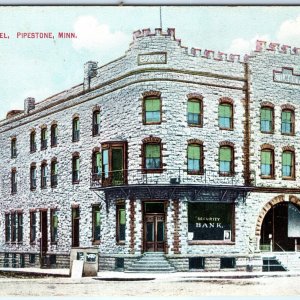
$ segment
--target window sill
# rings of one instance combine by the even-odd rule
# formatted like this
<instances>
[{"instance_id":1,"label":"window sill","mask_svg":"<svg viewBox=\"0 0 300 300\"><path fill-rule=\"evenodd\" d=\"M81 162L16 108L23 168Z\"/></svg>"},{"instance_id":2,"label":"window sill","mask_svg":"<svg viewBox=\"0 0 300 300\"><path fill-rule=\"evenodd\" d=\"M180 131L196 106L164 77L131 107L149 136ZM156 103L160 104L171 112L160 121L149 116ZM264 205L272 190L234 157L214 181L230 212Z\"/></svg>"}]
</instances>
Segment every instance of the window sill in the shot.
<instances>
[{"instance_id":1,"label":"window sill","mask_svg":"<svg viewBox=\"0 0 300 300\"><path fill-rule=\"evenodd\" d=\"M232 172L227 172L229 173L225 172L220 172L219 170L219 176L222 177L233 177L236 175Z\"/></svg>"},{"instance_id":2,"label":"window sill","mask_svg":"<svg viewBox=\"0 0 300 300\"><path fill-rule=\"evenodd\" d=\"M189 242L188 240L188 245L235 245L235 242L231 241L217 240L190 240Z\"/></svg>"},{"instance_id":3,"label":"window sill","mask_svg":"<svg viewBox=\"0 0 300 300\"><path fill-rule=\"evenodd\" d=\"M219 127L219 130L234 131L234 128L229 128Z\"/></svg>"},{"instance_id":4,"label":"window sill","mask_svg":"<svg viewBox=\"0 0 300 300\"><path fill-rule=\"evenodd\" d=\"M46 148L41 148L41 151L48 149Z\"/></svg>"},{"instance_id":5,"label":"window sill","mask_svg":"<svg viewBox=\"0 0 300 300\"><path fill-rule=\"evenodd\" d=\"M292 177L282 177L282 180L293 181L297 180L296 179L294 176Z\"/></svg>"},{"instance_id":6,"label":"window sill","mask_svg":"<svg viewBox=\"0 0 300 300\"><path fill-rule=\"evenodd\" d=\"M275 176L271 175L273 176L264 175L260 175L261 179L265 179L274 180L276 179Z\"/></svg>"},{"instance_id":7,"label":"window sill","mask_svg":"<svg viewBox=\"0 0 300 300\"><path fill-rule=\"evenodd\" d=\"M56 243L58 242L51 242L51 246L52 244L53 246L58 244Z\"/></svg>"},{"instance_id":8,"label":"window sill","mask_svg":"<svg viewBox=\"0 0 300 300\"><path fill-rule=\"evenodd\" d=\"M92 136L95 137L100 136L100 133L93 133Z\"/></svg>"},{"instance_id":9,"label":"window sill","mask_svg":"<svg viewBox=\"0 0 300 300\"><path fill-rule=\"evenodd\" d=\"M79 142L81 140L77 139L79 140L72 140L73 143Z\"/></svg>"},{"instance_id":10,"label":"window sill","mask_svg":"<svg viewBox=\"0 0 300 300\"><path fill-rule=\"evenodd\" d=\"M161 121L159 122L143 122L143 125L159 125L163 122Z\"/></svg>"},{"instance_id":11,"label":"window sill","mask_svg":"<svg viewBox=\"0 0 300 300\"><path fill-rule=\"evenodd\" d=\"M32 187L31 189L30 187L30 191L36 191L36 187Z\"/></svg>"},{"instance_id":12,"label":"window sill","mask_svg":"<svg viewBox=\"0 0 300 300\"><path fill-rule=\"evenodd\" d=\"M162 169L147 169L143 168L142 173L142 174L153 173L163 173L164 170Z\"/></svg>"},{"instance_id":13,"label":"window sill","mask_svg":"<svg viewBox=\"0 0 300 300\"><path fill-rule=\"evenodd\" d=\"M53 145L51 145L51 148L53 148L57 147L57 144Z\"/></svg>"},{"instance_id":14,"label":"window sill","mask_svg":"<svg viewBox=\"0 0 300 300\"><path fill-rule=\"evenodd\" d=\"M118 245L125 246L125 241L118 241L116 244Z\"/></svg>"},{"instance_id":15,"label":"window sill","mask_svg":"<svg viewBox=\"0 0 300 300\"><path fill-rule=\"evenodd\" d=\"M204 172L202 171L193 171L195 172L191 171L187 171L187 175L204 175Z\"/></svg>"},{"instance_id":16,"label":"window sill","mask_svg":"<svg viewBox=\"0 0 300 300\"><path fill-rule=\"evenodd\" d=\"M46 190L47 188L47 186L43 186L42 188L41 186L41 190Z\"/></svg>"},{"instance_id":17,"label":"window sill","mask_svg":"<svg viewBox=\"0 0 300 300\"><path fill-rule=\"evenodd\" d=\"M269 131L271 132L265 131L260 131L261 133L266 134L274 134L274 131Z\"/></svg>"},{"instance_id":18,"label":"window sill","mask_svg":"<svg viewBox=\"0 0 300 300\"><path fill-rule=\"evenodd\" d=\"M285 133L281 132L281 135L288 136L295 136L295 133L294 132L290 133Z\"/></svg>"},{"instance_id":19,"label":"window sill","mask_svg":"<svg viewBox=\"0 0 300 300\"><path fill-rule=\"evenodd\" d=\"M30 150L30 154L35 153L37 151L35 150Z\"/></svg>"},{"instance_id":20,"label":"window sill","mask_svg":"<svg viewBox=\"0 0 300 300\"><path fill-rule=\"evenodd\" d=\"M93 240L92 243L92 245L100 245L100 240ZM124 244L125 244L125 243L124 242Z\"/></svg>"},{"instance_id":21,"label":"window sill","mask_svg":"<svg viewBox=\"0 0 300 300\"><path fill-rule=\"evenodd\" d=\"M79 184L81 182L79 181L72 181L72 184L75 185Z\"/></svg>"},{"instance_id":22,"label":"window sill","mask_svg":"<svg viewBox=\"0 0 300 300\"><path fill-rule=\"evenodd\" d=\"M188 126L191 127L203 128L203 125L201 124L189 124L188 122Z\"/></svg>"},{"instance_id":23,"label":"window sill","mask_svg":"<svg viewBox=\"0 0 300 300\"><path fill-rule=\"evenodd\" d=\"M51 185L52 190L53 188L57 188L57 185Z\"/></svg>"}]
</instances>

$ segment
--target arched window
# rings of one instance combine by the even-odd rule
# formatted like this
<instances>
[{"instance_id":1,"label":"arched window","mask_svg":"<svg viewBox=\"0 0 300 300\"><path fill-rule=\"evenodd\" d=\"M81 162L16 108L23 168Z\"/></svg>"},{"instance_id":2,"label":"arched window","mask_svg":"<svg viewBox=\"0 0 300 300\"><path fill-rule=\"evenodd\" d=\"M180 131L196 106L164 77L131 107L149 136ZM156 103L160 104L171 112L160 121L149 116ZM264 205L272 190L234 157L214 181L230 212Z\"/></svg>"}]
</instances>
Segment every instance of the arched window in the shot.
<instances>
[{"instance_id":1,"label":"arched window","mask_svg":"<svg viewBox=\"0 0 300 300\"><path fill-rule=\"evenodd\" d=\"M233 147L231 146L221 146L219 149L219 171L220 175L233 175L234 171L234 166L233 151Z\"/></svg>"},{"instance_id":2,"label":"arched window","mask_svg":"<svg viewBox=\"0 0 300 300\"><path fill-rule=\"evenodd\" d=\"M53 188L57 186L58 182L58 164L56 159L53 159L51 162L51 187Z\"/></svg>"},{"instance_id":3,"label":"arched window","mask_svg":"<svg viewBox=\"0 0 300 300\"><path fill-rule=\"evenodd\" d=\"M219 128L222 129L233 129L233 107L231 103L223 102L225 103L221 102L219 105L218 112Z\"/></svg>"},{"instance_id":4,"label":"arched window","mask_svg":"<svg viewBox=\"0 0 300 300\"><path fill-rule=\"evenodd\" d=\"M75 117L73 120L72 131L72 141L75 142L79 141L80 136L80 132L79 117Z\"/></svg>"},{"instance_id":5,"label":"arched window","mask_svg":"<svg viewBox=\"0 0 300 300\"><path fill-rule=\"evenodd\" d=\"M17 156L17 140L15 137L11 139L11 158L16 158Z\"/></svg>"},{"instance_id":6,"label":"arched window","mask_svg":"<svg viewBox=\"0 0 300 300\"><path fill-rule=\"evenodd\" d=\"M75 184L75 183L79 183L80 177L79 173L80 169L80 165L79 154L75 154L73 157L72 162L72 183Z\"/></svg>"},{"instance_id":7,"label":"arched window","mask_svg":"<svg viewBox=\"0 0 300 300\"><path fill-rule=\"evenodd\" d=\"M161 103L160 92L147 92L149 93L144 93L143 104L143 123L146 124L160 124L161 122Z\"/></svg>"},{"instance_id":8,"label":"arched window","mask_svg":"<svg viewBox=\"0 0 300 300\"><path fill-rule=\"evenodd\" d=\"M295 178L295 156L293 151L292 151L287 150L282 152L282 178L291 179Z\"/></svg>"},{"instance_id":9,"label":"arched window","mask_svg":"<svg viewBox=\"0 0 300 300\"><path fill-rule=\"evenodd\" d=\"M53 124L51 127L51 147L53 147L57 146L57 145L58 129L57 124Z\"/></svg>"},{"instance_id":10,"label":"arched window","mask_svg":"<svg viewBox=\"0 0 300 300\"><path fill-rule=\"evenodd\" d=\"M188 101L188 106L187 117L188 125L193 126L202 126L202 100L198 98L189 98Z\"/></svg>"},{"instance_id":11,"label":"arched window","mask_svg":"<svg viewBox=\"0 0 300 300\"><path fill-rule=\"evenodd\" d=\"M101 134L100 133L100 112L101 111L97 110L93 112L93 125L92 123L93 129L93 136Z\"/></svg>"},{"instance_id":12,"label":"arched window","mask_svg":"<svg viewBox=\"0 0 300 300\"><path fill-rule=\"evenodd\" d=\"M41 165L41 187L42 189L47 187L47 163L45 162L44 161Z\"/></svg>"},{"instance_id":13,"label":"arched window","mask_svg":"<svg viewBox=\"0 0 300 300\"><path fill-rule=\"evenodd\" d=\"M30 152L32 153L36 151L36 132L34 131L33 130L30 134Z\"/></svg>"},{"instance_id":14,"label":"arched window","mask_svg":"<svg viewBox=\"0 0 300 300\"><path fill-rule=\"evenodd\" d=\"M293 110L285 109L281 111L281 133L284 134L290 135L294 134L294 115L294 111Z\"/></svg>"},{"instance_id":15,"label":"arched window","mask_svg":"<svg viewBox=\"0 0 300 300\"><path fill-rule=\"evenodd\" d=\"M274 150L270 148L263 148L261 151L261 176L264 178L273 178L274 176Z\"/></svg>"},{"instance_id":16,"label":"arched window","mask_svg":"<svg viewBox=\"0 0 300 300\"><path fill-rule=\"evenodd\" d=\"M265 106L266 107L261 107L260 114L260 128L261 132L268 133L272 133L274 129L274 109L273 107Z\"/></svg>"},{"instance_id":17,"label":"arched window","mask_svg":"<svg viewBox=\"0 0 300 300\"><path fill-rule=\"evenodd\" d=\"M41 150L43 150L47 149L47 128L45 127L41 129Z\"/></svg>"},{"instance_id":18,"label":"arched window","mask_svg":"<svg viewBox=\"0 0 300 300\"><path fill-rule=\"evenodd\" d=\"M188 166L187 170L188 174L199 174L203 173L203 149L202 144L198 143L190 143L188 144L187 153Z\"/></svg>"}]
</instances>

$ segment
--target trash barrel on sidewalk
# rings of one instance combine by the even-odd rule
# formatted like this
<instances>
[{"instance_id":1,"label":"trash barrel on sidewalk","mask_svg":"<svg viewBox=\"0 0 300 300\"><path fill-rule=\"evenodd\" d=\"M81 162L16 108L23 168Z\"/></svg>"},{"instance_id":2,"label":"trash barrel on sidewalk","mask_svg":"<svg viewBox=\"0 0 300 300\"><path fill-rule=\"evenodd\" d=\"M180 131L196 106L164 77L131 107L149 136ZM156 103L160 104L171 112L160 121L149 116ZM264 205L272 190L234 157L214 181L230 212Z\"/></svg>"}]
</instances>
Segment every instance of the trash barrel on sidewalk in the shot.
<instances>
[{"instance_id":1,"label":"trash barrel on sidewalk","mask_svg":"<svg viewBox=\"0 0 300 300\"><path fill-rule=\"evenodd\" d=\"M84 262L83 265L83 273L82 275L86 277L91 276L97 276L98 268L98 248L86 247L77 247L71 249L70 260L70 271L72 274L72 269L73 261L76 260L81 260Z\"/></svg>"}]
</instances>

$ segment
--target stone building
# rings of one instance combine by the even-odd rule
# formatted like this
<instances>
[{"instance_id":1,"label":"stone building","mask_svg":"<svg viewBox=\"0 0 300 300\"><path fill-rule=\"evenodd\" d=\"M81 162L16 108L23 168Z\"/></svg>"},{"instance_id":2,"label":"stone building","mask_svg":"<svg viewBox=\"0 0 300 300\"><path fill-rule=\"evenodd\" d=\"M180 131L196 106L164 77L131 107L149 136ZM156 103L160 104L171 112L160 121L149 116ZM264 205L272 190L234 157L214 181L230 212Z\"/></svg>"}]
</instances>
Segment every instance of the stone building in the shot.
<instances>
[{"instance_id":1,"label":"stone building","mask_svg":"<svg viewBox=\"0 0 300 300\"><path fill-rule=\"evenodd\" d=\"M0 266L38 266L69 267L70 248L95 247L99 252L99 271L120 269L137 270L142 258L149 252L162 253L172 268L179 271L232 269L239 270L261 270L264 258L272 251L278 263L284 265L280 252L285 251L297 256L299 238L300 172L298 160L300 146L295 142L300 133L300 110L297 96L300 90L300 49L257 41L257 50L242 60L236 55L193 48L189 50L176 38L174 29L134 31L132 43L125 55L103 66L91 61L84 64L84 82L37 103L33 97L25 99L23 110L9 112L6 119L0 122L0 167L1 173Z\"/></svg>"}]
</instances>

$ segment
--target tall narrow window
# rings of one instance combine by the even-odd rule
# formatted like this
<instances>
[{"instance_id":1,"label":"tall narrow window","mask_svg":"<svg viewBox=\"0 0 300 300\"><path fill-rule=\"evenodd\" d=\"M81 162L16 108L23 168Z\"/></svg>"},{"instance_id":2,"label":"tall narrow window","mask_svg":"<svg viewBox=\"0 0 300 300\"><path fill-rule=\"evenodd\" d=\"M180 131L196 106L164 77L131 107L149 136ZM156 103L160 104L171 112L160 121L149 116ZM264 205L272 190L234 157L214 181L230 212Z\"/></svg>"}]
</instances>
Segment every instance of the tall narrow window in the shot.
<instances>
[{"instance_id":1,"label":"tall narrow window","mask_svg":"<svg viewBox=\"0 0 300 300\"><path fill-rule=\"evenodd\" d=\"M75 142L79 141L80 134L79 119L78 117L77 117L73 119L73 128L72 126L73 130L72 137L73 142Z\"/></svg>"},{"instance_id":2,"label":"tall narrow window","mask_svg":"<svg viewBox=\"0 0 300 300\"><path fill-rule=\"evenodd\" d=\"M72 247L79 247L80 243L80 212L79 207L73 207L72 210Z\"/></svg>"},{"instance_id":3,"label":"tall narrow window","mask_svg":"<svg viewBox=\"0 0 300 300\"><path fill-rule=\"evenodd\" d=\"M148 144L145 147L145 166L147 170L156 169L160 169L161 167L161 152L160 145Z\"/></svg>"},{"instance_id":4,"label":"tall narrow window","mask_svg":"<svg viewBox=\"0 0 300 300\"><path fill-rule=\"evenodd\" d=\"M72 162L72 182L74 183L78 183L80 179L79 175L80 165L79 156L74 156Z\"/></svg>"},{"instance_id":5,"label":"tall narrow window","mask_svg":"<svg viewBox=\"0 0 300 300\"><path fill-rule=\"evenodd\" d=\"M36 167L34 164L32 167L31 165L30 172L30 188L31 190L35 190L37 185L36 178Z\"/></svg>"},{"instance_id":6,"label":"tall narrow window","mask_svg":"<svg viewBox=\"0 0 300 300\"><path fill-rule=\"evenodd\" d=\"M219 119L219 125L220 129L232 129L233 127L233 109L231 104L227 103L222 103L220 104L219 105L218 111Z\"/></svg>"},{"instance_id":7,"label":"tall narrow window","mask_svg":"<svg viewBox=\"0 0 300 300\"><path fill-rule=\"evenodd\" d=\"M23 240L23 214L22 212L18 212L17 215L18 226L17 235L18 242L21 243Z\"/></svg>"},{"instance_id":8,"label":"tall narrow window","mask_svg":"<svg viewBox=\"0 0 300 300\"><path fill-rule=\"evenodd\" d=\"M16 212L12 212L14 213L11 213L11 225L12 229L11 242L16 242L17 236L17 216Z\"/></svg>"},{"instance_id":9,"label":"tall narrow window","mask_svg":"<svg viewBox=\"0 0 300 300\"><path fill-rule=\"evenodd\" d=\"M51 209L50 214L51 214L50 219L51 217L51 242L52 244L56 244L58 240L58 214L56 209Z\"/></svg>"},{"instance_id":10,"label":"tall narrow window","mask_svg":"<svg viewBox=\"0 0 300 300\"><path fill-rule=\"evenodd\" d=\"M92 167L93 179L97 179L100 178L101 172L101 164L102 166L101 153L99 151L95 151L94 153L93 151L92 162Z\"/></svg>"},{"instance_id":11,"label":"tall narrow window","mask_svg":"<svg viewBox=\"0 0 300 300\"><path fill-rule=\"evenodd\" d=\"M36 151L36 132L34 131L33 130L30 134L30 152L32 153Z\"/></svg>"},{"instance_id":12,"label":"tall narrow window","mask_svg":"<svg viewBox=\"0 0 300 300\"><path fill-rule=\"evenodd\" d=\"M221 146L219 150L219 171L221 175L231 175L234 173L233 154L233 148L228 146Z\"/></svg>"},{"instance_id":13,"label":"tall narrow window","mask_svg":"<svg viewBox=\"0 0 300 300\"><path fill-rule=\"evenodd\" d=\"M101 224L100 208L99 205L95 206L92 207L92 211L93 229L93 243L98 243L100 242Z\"/></svg>"},{"instance_id":14,"label":"tall narrow window","mask_svg":"<svg viewBox=\"0 0 300 300\"><path fill-rule=\"evenodd\" d=\"M274 175L274 153L272 149L265 149L261 151L261 176L266 177L273 177Z\"/></svg>"},{"instance_id":15,"label":"tall narrow window","mask_svg":"<svg viewBox=\"0 0 300 300\"><path fill-rule=\"evenodd\" d=\"M41 168L41 188L43 189L47 187L47 165L46 163L42 163Z\"/></svg>"},{"instance_id":16,"label":"tall narrow window","mask_svg":"<svg viewBox=\"0 0 300 300\"><path fill-rule=\"evenodd\" d=\"M273 117L274 113L273 108L267 107L262 107L260 113L260 126L261 132L270 133L274 132L273 131Z\"/></svg>"},{"instance_id":17,"label":"tall narrow window","mask_svg":"<svg viewBox=\"0 0 300 300\"><path fill-rule=\"evenodd\" d=\"M282 156L282 177L285 178L292 178L296 177L294 175L294 152L290 151L283 151Z\"/></svg>"},{"instance_id":18,"label":"tall narrow window","mask_svg":"<svg viewBox=\"0 0 300 300\"><path fill-rule=\"evenodd\" d=\"M57 167L58 165L56 160L53 160L51 163L51 187L53 188L57 186L58 182L58 173L57 171L58 167Z\"/></svg>"},{"instance_id":19,"label":"tall narrow window","mask_svg":"<svg viewBox=\"0 0 300 300\"><path fill-rule=\"evenodd\" d=\"M202 103L200 99L189 99L188 102L188 115L187 113L188 124L194 126L192 125L201 126L202 124L202 113L201 115L202 109Z\"/></svg>"},{"instance_id":20,"label":"tall narrow window","mask_svg":"<svg viewBox=\"0 0 300 300\"><path fill-rule=\"evenodd\" d=\"M188 154L187 152L188 160L188 174L200 174L202 171L203 173L202 158L202 145L196 144L189 144L188 147Z\"/></svg>"},{"instance_id":21,"label":"tall narrow window","mask_svg":"<svg viewBox=\"0 0 300 300\"><path fill-rule=\"evenodd\" d=\"M7 213L5 215L5 242L9 242L11 238L11 222L10 215L11 214Z\"/></svg>"},{"instance_id":22,"label":"tall narrow window","mask_svg":"<svg viewBox=\"0 0 300 300\"><path fill-rule=\"evenodd\" d=\"M11 141L11 158L16 158L17 156L17 139L15 138L14 137Z\"/></svg>"},{"instance_id":23,"label":"tall narrow window","mask_svg":"<svg viewBox=\"0 0 300 300\"><path fill-rule=\"evenodd\" d=\"M57 145L58 129L57 124L53 124L51 127L51 147L53 147L57 146Z\"/></svg>"},{"instance_id":24,"label":"tall narrow window","mask_svg":"<svg viewBox=\"0 0 300 300\"><path fill-rule=\"evenodd\" d=\"M117 242L124 242L125 240L126 221L125 205L118 205L116 206L117 220Z\"/></svg>"},{"instance_id":25,"label":"tall narrow window","mask_svg":"<svg viewBox=\"0 0 300 300\"><path fill-rule=\"evenodd\" d=\"M160 98L152 97L146 97L148 98L144 98L144 124L159 124L161 121L161 100Z\"/></svg>"},{"instance_id":26,"label":"tall narrow window","mask_svg":"<svg viewBox=\"0 0 300 300\"><path fill-rule=\"evenodd\" d=\"M15 169L12 169L11 174L11 193L13 194L17 193L17 174Z\"/></svg>"},{"instance_id":27,"label":"tall narrow window","mask_svg":"<svg viewBox=\"0 0 300 300\"><path fill-rule=\"evenodd\" d=\"M293 134L294 132L294 112L291 110L283 110L281 114L281 119L282 123L281 124L281 130L282 134Z\"/></svg>"},{"instance_id":28,"label":"tall narrow window","mask_svg":"<svg viewBox=\"0 0 300 300\"><path fill-rule=\"evenodd\" d=\"M43 150L47 149L47 128L42 128L41 133L41 150Z\"/></svg>"},{"instance_id":29,"label":"tall narrow window","mask_svg":"<svg viewBox=\"0 0 300 300\"><path fill-rule=\"evenodd\" d=\"M106 149L102 151L102 169L104 178L108 178L109 176L109 151L110 150Z\"/></svg>"},{"instance_id":30,"label":"tall narrow window","mask_svg":"<svg viewBox=\"0 0 300 300\"><path fill-rule=\"evenodd\" d=\"M36 239L36 212L30 212L30 243L34 243Z\"/></svg>"},{"instance_id":31,"label":"tall narrow window","mask_svg":"<svg viewBox=\"0 0 300 300\"><path fill-rule=\"evenodd\" d=\"M99 112L98 110L93 112L93 136L101 134L100 133L100 110Z\"/></svg>"}]
</instances>

